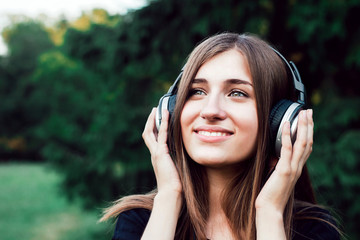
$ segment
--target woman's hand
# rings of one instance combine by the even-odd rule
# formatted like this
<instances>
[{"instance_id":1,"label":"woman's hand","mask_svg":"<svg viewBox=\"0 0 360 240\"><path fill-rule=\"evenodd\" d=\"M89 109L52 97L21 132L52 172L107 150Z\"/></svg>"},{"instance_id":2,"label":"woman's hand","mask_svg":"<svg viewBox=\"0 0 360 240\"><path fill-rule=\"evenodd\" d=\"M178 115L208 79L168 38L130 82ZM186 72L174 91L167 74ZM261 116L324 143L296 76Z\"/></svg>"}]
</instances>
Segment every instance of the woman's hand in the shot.
<instances>
[{"instance_id":1,"label":"woman's hand","mask_svg":"<svg viewBox=\"0 0 360 240\"><path fill-rule=\"evenodd\" d=\"M155 124L156 107L151 112L146 123L144 131L142 135L146 145L149 150L151 155L151 159L157 182L158 192L167 191L174 191L180 193L182 192L182 187L177 170L173 161L170 156L169 151L167 144L167 133L169 114L165 109L162 113L162 120L158 134Z\"/></svg>"},{"instance_id":2,"label":"woman's hand","mask_svg":"<svg viewBox=\"0 0 360 240\"><path fill-rule=\"evenodd\" d=\"M282 145L280 157L274 171L269 178L260 192L255 202L256 214L256 225L259 237L260 235L266 224L268 229L264 232L272 232L277 236L273 239L282 239L284 236L284 228L282 219L284 210L286 205L305 164L312 151L313 137L313 129L314 125L312 115L312 110L302 110L299 115L297 134L297 138L293 146L292 144L290 134L290 123L288 122L284 124L282 134ZM278 223L282 230L270 225ZM271 239L267 233L267 239Z\"/></svg>"},{"instance_id":3,"label":"woman's hand","mask_svg":"<svg viewBox=\"0 0 360 240\"><path fill-rule=\"evenodd\" d=\"M167 144L167 133L169 114L167 110L162 112L163 119L158 134L155 125L155 118L156 108L154 108L149 116L142 136L151 154L151 159L157 182L158 192L155 198L151 214L141 240L154 239L174 239L178 218L182 203L182 187L177 170L174 163L169 154L169 150Z\"/></svg>"}]
</instances>

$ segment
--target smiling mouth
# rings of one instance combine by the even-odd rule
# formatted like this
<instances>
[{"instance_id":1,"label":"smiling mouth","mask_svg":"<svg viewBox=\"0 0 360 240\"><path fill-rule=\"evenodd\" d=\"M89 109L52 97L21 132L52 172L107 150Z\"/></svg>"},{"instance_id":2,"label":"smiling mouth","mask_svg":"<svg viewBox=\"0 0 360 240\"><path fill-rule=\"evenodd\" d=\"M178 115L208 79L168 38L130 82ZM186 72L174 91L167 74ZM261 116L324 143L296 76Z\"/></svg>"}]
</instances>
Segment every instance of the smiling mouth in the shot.
<instances>
[{"instance_id":1,"label":"smiling mouth","mask_svg":"<svg viewBox=\"0 0 360 240\"><path fill-rule=\"evenodd\" d=\"M217 132L201 131L196 132L200 135L207 136L212 136L216 137L225 136L229 136L230 134L231 133L221 132Z\"/></svg>"}]
</instances>

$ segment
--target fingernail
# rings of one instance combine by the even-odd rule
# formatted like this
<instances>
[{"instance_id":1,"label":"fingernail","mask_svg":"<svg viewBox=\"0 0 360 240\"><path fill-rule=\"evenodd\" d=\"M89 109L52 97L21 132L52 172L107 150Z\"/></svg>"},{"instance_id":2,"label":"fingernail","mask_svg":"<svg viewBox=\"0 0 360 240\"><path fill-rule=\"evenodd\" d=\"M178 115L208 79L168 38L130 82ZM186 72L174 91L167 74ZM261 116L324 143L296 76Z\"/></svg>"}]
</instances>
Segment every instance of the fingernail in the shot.
<instances>
[{"instance_id":1,"label":"fingernail","mask_svg":"<svg viewBox=\"0 0 360 240\"><path fill-rule=\"evenodd\" d=\"M306 110L301 110L299 115L301 116L298 116L302 118L305 117L306 113L305 115Z\"/></svg>"},{"instance_id":2,"label":"fingernail","mask_svg":"<svg viewBox=\"0 0 360 240\"><path fill-rule=\"evenodd\" d=\"M312 109L308 109L307 111L307 115L310 119L311 118L313 114L313 110Z\"/></svg>"}]
</instances>

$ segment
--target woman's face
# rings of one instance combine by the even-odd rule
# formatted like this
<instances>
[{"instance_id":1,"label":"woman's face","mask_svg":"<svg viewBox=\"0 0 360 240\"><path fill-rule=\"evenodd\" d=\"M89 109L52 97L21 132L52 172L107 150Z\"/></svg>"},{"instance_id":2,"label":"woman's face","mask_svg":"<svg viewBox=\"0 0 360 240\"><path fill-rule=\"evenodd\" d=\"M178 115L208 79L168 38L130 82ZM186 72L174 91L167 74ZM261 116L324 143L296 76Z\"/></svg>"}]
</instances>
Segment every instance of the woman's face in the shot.
<instances>
[{"instance_id":1,"label":"woman's face","mask_svg":"<svg viewBox=\"0 0 360 240\"><path fill-rule=\"evenodd\" d=\"M252 79L246 59L239 51L232 49L215 56L203 64L198 71L192 83L191 90L189 97L185 104L180 117L182 136L186 150L190 157L196 162L202 165L212 167L220 167L238 163L246 159L253 153L257 136L258 128L258 123L255 96Z\"/></svg>"}]
</instances>

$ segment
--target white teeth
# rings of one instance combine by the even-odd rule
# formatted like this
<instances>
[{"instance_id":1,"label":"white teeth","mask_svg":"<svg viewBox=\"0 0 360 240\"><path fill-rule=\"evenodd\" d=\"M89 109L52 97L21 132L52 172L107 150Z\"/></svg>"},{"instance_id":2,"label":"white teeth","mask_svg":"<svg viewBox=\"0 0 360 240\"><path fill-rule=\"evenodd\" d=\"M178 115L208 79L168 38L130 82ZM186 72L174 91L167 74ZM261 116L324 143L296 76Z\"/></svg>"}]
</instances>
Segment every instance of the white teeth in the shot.
<instances>
[{"instance_id":1,"label":"white teeth","mask_svg":"<svg viewBox=\"0 0 360 240\"><path fill-rule=\"evenodd\" d=\"M199 131L198 134L206 136L225 136L228 134L221 132L213 132L203 131Z\"/></svg>"}]
</instances>

